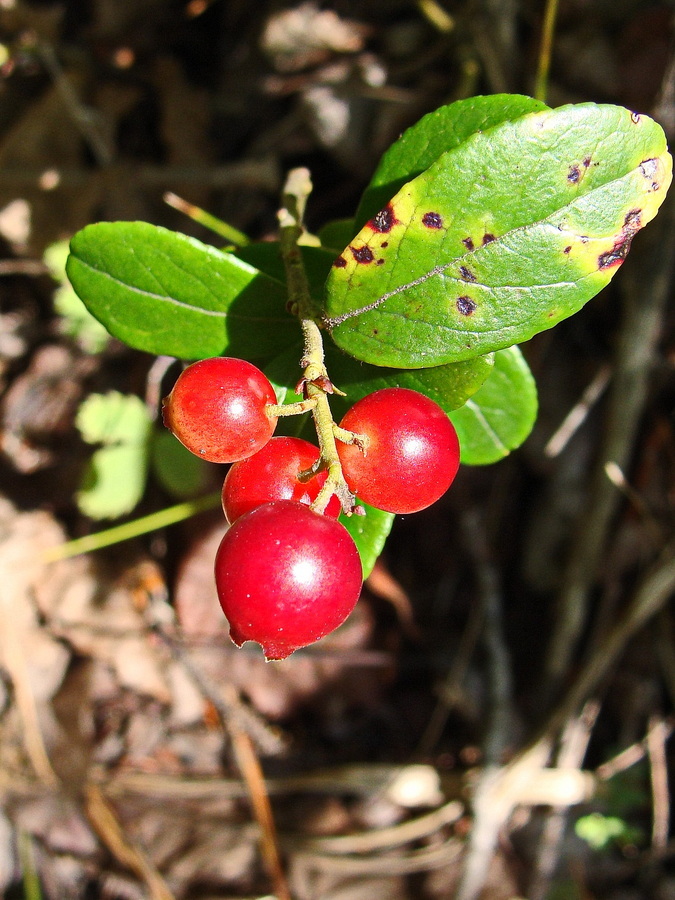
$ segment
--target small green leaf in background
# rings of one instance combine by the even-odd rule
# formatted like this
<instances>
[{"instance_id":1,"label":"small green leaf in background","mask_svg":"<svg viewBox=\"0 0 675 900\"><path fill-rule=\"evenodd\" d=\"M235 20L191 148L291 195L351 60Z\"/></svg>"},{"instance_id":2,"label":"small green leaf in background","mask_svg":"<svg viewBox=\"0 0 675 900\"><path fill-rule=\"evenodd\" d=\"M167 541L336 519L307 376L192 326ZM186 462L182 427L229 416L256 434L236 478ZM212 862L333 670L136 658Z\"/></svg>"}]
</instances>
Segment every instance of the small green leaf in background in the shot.
<instances>
[{"instance_id":1,"label":"small green leaf in background","mask_svg":"<svg viewBox=\"0 0 675 900\"><path fill-rule=\"evenodd\" d=\"M201 459L186 448L166 429L153 429L151 441L151 463L153 475L166 492L177 499L184 500L199 496L211 487L211 475L213 465Z\"/></svg>"},{"instance_id":2,"label":"small green leaf in background","mask_svg":"<svg viewBox=\"0 0 675 900\"><path fill-rule=\"evenodd\" d=\"M61 330L69 336L75 339L86 353L99 353L109 341L110 337L104 326L89 312L68 281L66 273L66 263L69 251L69 242L59 241L47 247L43 256L43 260L49 269L52 278L60 284L54 291L53 300L56 312L62 317Z\"/></svg>"},{"instance_id":3,"label":"small green leaf in background","mask_svg":"<svg viewBox=\"0 0 675 900\"><path fill-rule=\"evenodd\" d=\"M281 283L261 273L231 253L223 253L190 237L142 222L108 222L88 226L73 236L66 274L87 307L113 335L133 347L150 353L192 359L225 354L245 358L260 359L276 355L298 334L297 321L285 311L286 291Z\"/></svg>"},{"instance_id":4,"label":"small green leaf in background","mask_svg":"<svg viewBox=\"0 0 675 900\"><path fill-rule=\"evenodd\" d=\"M359 502L365 511L365 515L340 516L339 520L348 530L355 542L361 558L364 580L370 574L391 530L395 518L394 514L379 510Z\"/></svg>"},{"instance_id":5,"label":"small green leaf in background","mask_svg":"<svg viewBox=\"0 0 675 900\"><path fill-rule=\"evenodd\" d=\"M644 839L644 833L639 829L632 827L620 817L608 816L596 812L580 817L575 824L575 831L578 837L585 841L592 849L598 851L607 849L614 844L624 844L640 842Z\"/></svg>"},{"instance_id":6,"label":"small green leaf in background","mask_svg":"<svg viewBox=\"0 0 675 900\"><path fill-rule=\"evenodd\" d=\"M536 420L538 406L536 385L528 365L518 347L514 346L494 353L494 367L482 387L460 408L449 413L459 437L462 464L483 465L498 461L522 444L530 433Z\"/></svg>"},{"instance_id":7,"label":"small green leaf in background","mask_svg":"<svg viewBox=\"0 0 675 900\"><path fill-rule=\"evenodd\" d=\"M528 113L548 109L544 103L527 96L514 94L496 94L468 98L440 108L426 115L408 129L384 154L361 200L355 220L356 227L340 246L344 247L355 233L384 207L404 184L425 171L444 153L460 145L472 134L485 131L503 122L517 119ZM327 243L320 232L322 243Z\"/></svg>"},{"instance_id":8,"label":"small green leaf in background","mask_svg":"<svg viewBox=\"0 0 675 900\"><path fill-rule=\"evenodd\" d=\"M78 411L76 425L86 443L101 445L92 455L85 471L77 498L79 508L86 515L94 519L115 518L131 512L142 497L146 483L148 460L148 444L151 426L150 417L144 403L136 396L110 392L106 394L93 394L85 400Z\"/></svg>"},{"instance_id":9,"label":"small green leaf in background","mask_svg":"<svg viewBox=\"0 0 675 900\"><path fill-rule=\"evenodd\" d=\"M471 135L401 189L382 212L375 215L335 261L326 285L326 322L337 345L356 358L379 365L420 368L464 360L519 343L575 313L607 284L625 258L634 235L656 215L670 184L673 167L662 128L649 118L615 106L583 104L532 113Z\"/></svg>"}]
</instances>

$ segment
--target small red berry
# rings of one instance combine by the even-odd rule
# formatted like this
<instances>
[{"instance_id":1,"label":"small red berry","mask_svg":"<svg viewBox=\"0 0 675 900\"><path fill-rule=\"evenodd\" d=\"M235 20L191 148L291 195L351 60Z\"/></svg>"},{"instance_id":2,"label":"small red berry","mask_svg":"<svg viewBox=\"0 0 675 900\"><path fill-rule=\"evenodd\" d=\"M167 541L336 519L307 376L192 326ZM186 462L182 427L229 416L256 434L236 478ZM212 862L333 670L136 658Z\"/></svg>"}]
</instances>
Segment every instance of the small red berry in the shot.
<instances>
[{"instance_id":1,"label":"small red berry","mask_svg":"<svg viewBox=\"0 0 675 900\"><path fill-rule=\"evenodd\" d=\"M235 464L229 469L223 485L222 494L223 509L228 522L232 523L245 513L267 502L284 499L293 500L309 505L315 500L327 477L325 469L308 480L301 482L298 478L299 473L309 470L320 459L320 452L317 447L302 439L294 437L279 436L273 438L260 450L252 456ZM324 513L337 519L341 509L340 500L333 494Z\"/></svg>"},{"instance_id":2,"label":"small red berry","mask_svg":"<svg viewBox=\"0 0 675 900\"><path fill-rule=\"evenodd\" d=\"M271 383L259 369L245 360L227 357L216 357L199 361L187 367L178 378L170 394L163 402L163 422L187 448L201 458L215 463L229 463L251 456L269 441L276 427L277 417L267 415L266 406L277 402Z\"/></svg>"},{"instance_id":3,"label":"small red berry","mask_svg":"<svg viewBox=\"0 0 675 900\"><path fill-rule=\"evenodd\" d=\"M368 437L368 444L364 453L356 444L338 443L337 448L345 479L351 491L366 503L383 510L400 514L416 512L429 506L441 497L450 486L458 470L460 453L459 442L453 425L443 409L425 395L406 388L387 388L375 392L356 402L340 423L343 429Z\"/></svg>"},{"instance_id":4,"label":"small red berry","mask_svg":"<svg viewBox=\"0 0 675 900\"><path fill-rule=\"evenodd\" d=\"M220 604L229 622L231 639L239 646L248 640L258 641L268 659L283 659L299 648L315 642L339 626L353 609L359 597L362 581L362 569L359 554L351 537L343 525L334 519L315 513L303 504L288 499L264 504L238 518L225 535L216 554L215 575Z\"/></svg>"}]
</instances>

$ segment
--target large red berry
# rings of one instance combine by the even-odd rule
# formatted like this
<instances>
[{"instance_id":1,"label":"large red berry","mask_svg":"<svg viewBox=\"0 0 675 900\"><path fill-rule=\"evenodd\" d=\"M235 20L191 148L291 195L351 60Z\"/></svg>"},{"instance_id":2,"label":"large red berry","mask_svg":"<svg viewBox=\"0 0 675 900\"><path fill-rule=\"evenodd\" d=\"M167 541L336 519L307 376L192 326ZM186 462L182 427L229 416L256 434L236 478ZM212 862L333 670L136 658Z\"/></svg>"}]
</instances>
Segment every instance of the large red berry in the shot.
<instances>
[{"instance_id":1,"label":"large red berry","mask_svg":"<svg viewBox=\"0 0 675 900\"><path fill-rule=\"evenodd\" d=\"M395 513L412 513L430 506L448 489L458 471L460 451L458 438L454 427L442 408L429 398L413 390L402 388L387 388L373 393L356 402L343 418L340 426L349 431L368 436L368 445L365 453L355 444L338 443L337 448L346 482L351 490L363 501L380 509Z\"/></svg>"},{"instance_id":2,"label":"large red berry","mask_svg":"<svg viewBox=\"0 0 675 900\"><path fill-rule=\"evenodd\" d=\"M203 459L218 463L234 462L250 456L263 447L270 439L276 426L277 417L267 415L266 406L277 402L271 383L259 369L245 360L227 357L216 357L199 361L186 368L178 378L170 394L163 402L163 422L187 448Z\"/></svg>"},{"instance_id":3,"label":"large red berry","mask_svg":"<svg viewBox=\"0 0 675 900\"><path fill-rule=\"evenodd\" d=\"M247 459L236 463L229 469L223 485L222 496L223 507L227 520L232 523L243 514L267 502L274 500L290 499L309 505L315 500L327 477L327 471L320 472L307 481L301 482L298 478L299 473L309 470L319 459L321 453L317 447L302 439L294 437L279 436L273 438L259 451ZM337 518L341 509L340 500L333 494L324 513Z\"/></svg>"},{"instance_id":4,"label":"large red berry","mask_svg":"<svg viewBox=\"0 0 675 900\"><path fill-rule=\"evenodd\" d=\"M268 659L283 659L297 649L317 641L340 625L353 609L359 597L362 581L362 570L359 554L349 533L337 520L315 513L305 505L294 501L282 500L264 504L236 520L225 535L216 554L215 575L220 604L229 622L231 639L239 646L248 640L258 641Z\"/></svg>"}]
</instances>

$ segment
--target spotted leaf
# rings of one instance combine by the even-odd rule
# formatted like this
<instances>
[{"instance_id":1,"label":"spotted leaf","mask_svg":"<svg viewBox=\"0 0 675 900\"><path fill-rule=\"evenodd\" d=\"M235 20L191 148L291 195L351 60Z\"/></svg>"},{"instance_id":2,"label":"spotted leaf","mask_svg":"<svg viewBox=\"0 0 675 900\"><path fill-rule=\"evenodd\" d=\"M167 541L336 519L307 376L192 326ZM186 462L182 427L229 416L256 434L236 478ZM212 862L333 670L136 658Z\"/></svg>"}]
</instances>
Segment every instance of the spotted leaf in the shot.
<instances>
[{"instance_id":1,"label":"spotted leaf","mask_svg":"<svg viewBox=\"0 0 675 900\"><path fill-rule=\"evenodd\" d=\"M468 359L522 342L574 313L604 287L625 258L635 233L656 215L672 178L672 162L661 127L650 119L616 106L584 104L535 112L472 134L455 148L442 154L427 170L406 184L363 228L335 260L326 284L325 321L336 344L358 359L382 366L421 368Z\"/></svg>"},{"instance_id":2,"label":"spotted leaf","mask_svg":"<svg viewBox=\"0 0 675 900\"><path fill-rule=\"evenodd\" d=\"M460 145L472 134L498 125L505 121L517 119L528 113L546 109L545 103L529 97L516 94L494 94L496 95L470 97L439 108L427 114L404 132L401 136L383 155L369 184L363 194L355 220L359 228L378 213L404 184L423 172L437 160L443 153ZM349 240L357 229L353 229L344 239ZM328 243L322 236L322 243L328 246L336 246Z\"/></svg>"}]
</instances>

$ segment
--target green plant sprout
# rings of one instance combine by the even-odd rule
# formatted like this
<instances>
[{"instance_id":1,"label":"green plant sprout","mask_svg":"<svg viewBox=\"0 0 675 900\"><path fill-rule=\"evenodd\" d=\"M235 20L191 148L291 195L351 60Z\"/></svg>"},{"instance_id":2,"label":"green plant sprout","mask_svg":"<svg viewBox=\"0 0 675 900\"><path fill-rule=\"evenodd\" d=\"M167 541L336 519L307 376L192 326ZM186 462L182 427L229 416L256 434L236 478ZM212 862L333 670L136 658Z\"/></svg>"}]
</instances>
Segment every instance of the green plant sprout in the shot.
<instances>
[{"instance_id":1,"label":"green plant sprout","mask_svg":"<svg viewBox=\"0 0 675 900\"><path fill-rule=\"evenodd\" d=\"M432 503L439 495L425 477L437 467L441 494L454 478L452 445L464 464L493 464L524 442L536 419L536 384L518 345L573 314L607 284L625 259L635 234L656 215L670 184L673 167L662 128L649 118L612 105L578 104L551 110L541 101L518 95L493 95L459 101L426 115L385 152L352 220L327 223L315 239L307 235L302 221L311 186L306 170L292 171L285 187L278 242L254 243L230 228L219 231L235 244L223 251L186 236L141 222L98 223L85 228L73 237L66 274L90 313L115 337L140 350L204 364L189 390L174 390L165 403L165 422L197 456L213 459L214 422L221 418L214 443L228 445L227 460L238 464L266 446L275 428L318 444L318 459L289 482L290 493L320 474L324 479L307 504L275 496L235 520L218 550L217 583L228 618L237 620L235 640L258 639L270 658L280 658L327 632L320 624L299 636L292 596L300 597L304 623L322 618L321 595L330 597L344 619L356 601L352 545L359 551L363 576L368 574L384 544L396 512L423 508L429 503L414 496L417 483ZM251 572L240 592L233 588L233 557L253 558L273 527L314 553L275 559L281 577L272 596ZM440 412L443 438L431 435L435 413L423 412L413 427L400 399L411 394ZM257 373L255 394L243 374L234 387L218 388L217 358L238 372L250 363ZM364 414L347 416L360 400L383 396L377 426ZM275 635L239 627L254 605L261 620L275 621ZM322 515L335 496L343 510L338 521ZM231 400L222 417L218 407L219 390ZM237 421L238 408L250 410Z\"/></svg>"}]
</instances>

